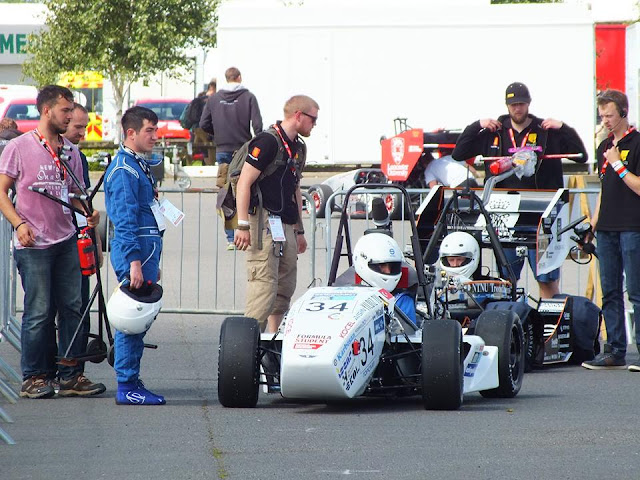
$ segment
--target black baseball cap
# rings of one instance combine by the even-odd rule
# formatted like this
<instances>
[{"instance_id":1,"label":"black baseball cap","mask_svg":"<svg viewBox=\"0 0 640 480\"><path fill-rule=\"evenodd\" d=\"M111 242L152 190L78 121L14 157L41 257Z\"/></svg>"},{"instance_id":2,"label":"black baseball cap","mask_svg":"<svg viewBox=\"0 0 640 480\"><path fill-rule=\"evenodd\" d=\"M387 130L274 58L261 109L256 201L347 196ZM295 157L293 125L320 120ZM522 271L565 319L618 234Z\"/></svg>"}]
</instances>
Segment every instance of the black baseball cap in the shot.
<instances>
[{"instance_id":1,"label":"black baseball cap","mask_svg":"<svg viewBox=\"0 0 640 480\"><path fill-rule=\"evenodd\" d=\"M505 95L505 99L507 106L515 103L531 103L531 99L528 88L522 83L518 82L514 82L507 87Z\"/></svg>"}]
</instances>

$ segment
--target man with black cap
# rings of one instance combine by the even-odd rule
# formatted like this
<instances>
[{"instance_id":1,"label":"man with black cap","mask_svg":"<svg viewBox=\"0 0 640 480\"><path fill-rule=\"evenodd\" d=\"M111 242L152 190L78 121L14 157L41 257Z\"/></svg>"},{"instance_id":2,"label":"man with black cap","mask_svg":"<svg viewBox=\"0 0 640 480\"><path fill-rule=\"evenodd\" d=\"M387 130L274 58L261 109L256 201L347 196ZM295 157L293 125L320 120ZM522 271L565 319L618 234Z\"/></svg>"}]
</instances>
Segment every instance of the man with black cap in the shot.
<instances>
[{"instance_id":1,"label":"man with black cap","mask_svg":"<svg viewBox=\"0 0 640 480\"><path fill-rule=\"evenodd\" d=\"M505 97L508 113L495 119L481 119L467 126L459 138L452 155L455 160L461 161L477 155L490 156L509 156L519 149L532 148L538 153L538 160L534 176L518 179L515 175L496 184L497 188L529 189L556 189L564 187L562 164L560 159L541 159L542 155L563 153L570 154L582 153L582 157L574 160L581 163L587 162L587 154L584 144L575 130L561 121L550 118L544 120L529 113L529 106L531 99L528 88L522 83L514 82L507 87ZM559 269L549 273L536 276L542 298L550 298L558 292ZM507 256L518 279L525 259L516 257L514 250L506 250ZM529 262L535 272L536 250L529 250ZM489 178L492 174L486 169L486 174Z\"/></svg>"}]
</instances>

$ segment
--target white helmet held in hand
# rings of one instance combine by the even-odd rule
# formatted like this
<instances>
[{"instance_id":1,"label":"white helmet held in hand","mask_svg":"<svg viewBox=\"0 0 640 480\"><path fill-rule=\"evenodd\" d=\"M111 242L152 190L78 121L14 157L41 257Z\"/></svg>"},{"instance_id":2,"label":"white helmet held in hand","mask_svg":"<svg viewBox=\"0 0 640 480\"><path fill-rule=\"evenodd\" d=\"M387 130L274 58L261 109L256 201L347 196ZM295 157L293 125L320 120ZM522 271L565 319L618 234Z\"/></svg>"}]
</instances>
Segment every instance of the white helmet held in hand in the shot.
<instances>
[{"instance_id":1,"label":"white helmet held in hand","mask_svg":"<svg viewBox=\"0 0 640 480\"><path fill-rule=\"evenodd\" d=\"M402 269L403 255L399 246L395 240L387 234L379 233L370 233L360 238L356 244L353 253L355 271L365 282L371 286L383 288L390 292L394 290L399 283L402 273Z\"/></svg>"},{"instance_id":2,"label":"white helmet held in hand","mask_svg":"<svg viewBox=\"0 0 640 480\"><path fill-rule=\"evenodd\" d=\"M148 283L136 290L130 290L128 285L121 284L115 290L111 296L107 304L107 313L108 319L113 328L126 334L139 334L147 331L157 316L162 306L162 299L163 291L161 286L157 284Z\"/></svg>"},{"instance_id":3,"label":"white helmet held in hand","mask_svg":"<svg viewBox=\"0 0 640 480\"><path fill-rule=\"evenodd\" d=\"M443 240L440 246L439 258L443 269L450 275L456 275L465 277L471 279L478 266L480 259L480 249L477 241L473 236L465 232L454 232L447 235ZM448 257L465 257L460 265L452 266L449 262Z\"/></svg>"}]
</instances>

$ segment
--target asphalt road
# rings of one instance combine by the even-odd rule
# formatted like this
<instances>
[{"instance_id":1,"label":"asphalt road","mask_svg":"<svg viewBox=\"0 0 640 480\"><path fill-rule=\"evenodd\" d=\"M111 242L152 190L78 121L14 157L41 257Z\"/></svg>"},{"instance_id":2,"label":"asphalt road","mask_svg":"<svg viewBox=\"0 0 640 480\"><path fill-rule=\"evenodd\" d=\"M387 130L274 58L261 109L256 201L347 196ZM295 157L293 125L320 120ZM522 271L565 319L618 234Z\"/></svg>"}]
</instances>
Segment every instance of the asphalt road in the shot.
<instances>
[{"instance_id":1,"label":"asphalt road","mask_svg":"<svg viewBox=\"0 0 640 480\"><path fill-rule=\"evenodd\" d=\"M94 479L108 478L147 479L328 479L346 476L367 479L609 479L636 479L640 477L640 448L637 441L640 375L624 371L597 372L569 366L550 367L527 374L520 394L514 399L484 399L478 394L466 395L461 410L450 412L424 411L420 398L390 399L359 399L345 403L323 404L290 402L277 395L261 395L256 409L225 409L217 401L217 349L222 316L161 314L146 338L160 349L145 351L141 373L148 387L166 396L168 405L157 407L125 407L114 405L115 381L113 371L106 362L86 366L89 378L107 384L107 392L99 397L21 400L12 405L0 396L0 405L15 421L0 424L17 442L13 447L0 443L0 480L63 478ZM19 354L5 342L0 342L0 356L19 371ZM629 349L628 362L639 358L634 348ZM164 262L177 262L175 256L168 255Z\"/></svg>"},{"instance_id":2,"label":"asphalt road","mask_svg":"<svg viewBox=\"0 0 640 480\"><path fill-rule=\"evenodd\" d=\"M14 406L2 400L0 404L13 418L14 424L2 424L18 444L12 446L0 445L0 478L8 480L57 478L198 479L332 479L348 475L365 479L454 479L470 477L481 479L598 479L603 478L638 479L640 452L637 440L640 375L624 371L597 372L569 366L548 368L525 375L523 389L515 399L484 399L478 394L467 395L459 412L424 411L420 399L362 399L340 404L291 403L278 396L262 394L256 409L226 409L217 402L217 347L221 317L186 315L160 315L146 339L159 344L159 350L146 350L141 371L147 386L167 396L167 405L159 407L117 407L113 399L116 383L108 363L87 366L89 378L106 383L108 391L100 397L20 400ZM3 342L0 354L17 368L18 354Z\"/></svg>"}]
</instances>

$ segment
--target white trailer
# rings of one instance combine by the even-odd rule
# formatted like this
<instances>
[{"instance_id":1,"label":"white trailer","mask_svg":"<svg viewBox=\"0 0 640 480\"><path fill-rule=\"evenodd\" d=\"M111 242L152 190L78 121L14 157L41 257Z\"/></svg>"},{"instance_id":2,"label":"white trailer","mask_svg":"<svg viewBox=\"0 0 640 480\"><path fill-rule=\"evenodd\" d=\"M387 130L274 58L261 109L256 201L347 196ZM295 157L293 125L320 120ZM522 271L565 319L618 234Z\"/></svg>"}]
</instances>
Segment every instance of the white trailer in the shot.
<instances>
[{"instance_id":1,"label":"white trailer","mask_svg":"<svg viewBox=\"0 0 640 480\"><path fill-rule=\"evenodd\" d=\"M371 0L308 0L293 2L269 0L250 1L238 0L222 3L219 12L217 78L223 80L225 67L236 66L241 70L244 84L257 95L265 124L282 118L282 105L292 94L305 93L316 99L321 106L318 124L308 142L310 164L375 164L380 162L380 135L393 135L393 118L406 117L410 126L426 129L462 128L478 118L496 117L506 112L504 91L509 82L518 81L528 84L533 100L529 111L540 117L561 119L577 129L588 149L593 145L595 121L594 25L589 11L585 5L546 4L491 5L486 2L457 1Z\"/></svg>"}]
</instances>

